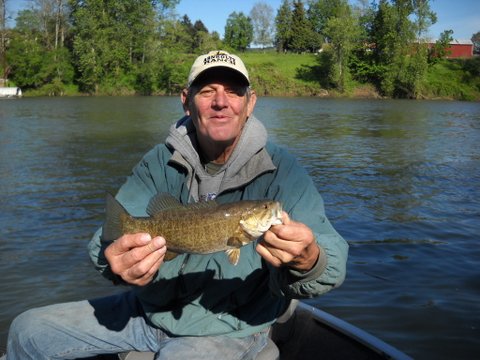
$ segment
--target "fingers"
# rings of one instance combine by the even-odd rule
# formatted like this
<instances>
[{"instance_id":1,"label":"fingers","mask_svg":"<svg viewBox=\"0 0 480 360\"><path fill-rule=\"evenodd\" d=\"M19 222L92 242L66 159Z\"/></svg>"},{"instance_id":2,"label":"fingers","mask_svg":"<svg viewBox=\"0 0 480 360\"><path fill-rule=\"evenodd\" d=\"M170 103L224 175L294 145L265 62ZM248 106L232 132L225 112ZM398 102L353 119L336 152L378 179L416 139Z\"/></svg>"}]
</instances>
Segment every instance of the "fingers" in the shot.
<instances>
[{"instance_id":1,"label":"fingers","mask_svg":"<svg viewBox=\"0 0 480 360\"><path fill-rule=\"evenodd\" d=\"M279 234L286 232L277 228L266 232L262 240L257 244L256 251L266 260L276 267L278 267L289 263L297 256L301 253L303 246L301 242L282 239Z\"/></svg>"},{"instance_id":2,"label":"fingers","mask_svg":"<svg viewBox=\"0 0 480 360\"><path fill-rule=\"evenodd\" d=\"M153 239L147 234L141 234L142 240L134 241L128 251L125 252L123 258L123 264L128 268L145 259L151 254L164 247L165 247L165 240L161 237L157 237ZM151 239L152 240L144 242L147 239Z\"/></svg>"},{"instance_id":3,"label":"fingers","mask_svg":"<svg viewBox=\"0 0 480 360\"><path fill-rule=\"evenodd\" d=\"M315 241L313 233L309 227L302 223L291 220L285 212L283 215L283 224L273 226L264 234L263 238L257 245L256 250L263 258L274 266L279 267L285 265L295 268L302 269L310 269L316 261L313 257L318 256L318 246Z\"/></svg>"},{"instance_id":4,"label":"fingers","mask_svg":"<svg viewBox=\"0 0 480 360\"><path fill-rule=\"evenodd\" d=\"M166 250L166 243L164 238L160 237L152 238L149 234L138 233L140 234L129 234L121 237L105 249L105 255L110 265L112 272L122 277L123 280L131 284L140 285L144 285L151 281L162 263Z\"/></svg>"},{"instance_id":5,"label":"fingers","mask_svg":"<svg viewBox=\"0 0 480 360\"><path fill-rule=\"evenodd\" d=\"M305 247L306 247L311 243L315 241L311 229L302 223L290 220L287 215L283 220L284 224L272 226L264 235L264 242L273 249L276 249L287 252L295 257L300 255Z\"/></svg>"},{"instance_id":6,"label":"fingers","mask_svg":"<svg viewBox=\"0 0 480 360\"><path fill-rule=\"evenodd\" d=\"M162 247L146 256L143 260L130 267L121 275L124 280L132 284L141 286L149 283L153 278L161 265L166 251L166 247Z\"/></svg>"},{"instance_id":7,"label":"fingers","mask_svg":"<svg viewBox=\"0 0 480 360\"><path fill-rule=\"evenodd\" d=\"M275 267L279 267L283 265L283 261L277 256L272 255L274 254L261 242L257 244L256 249L257 253L268 262L274 266Z\"/></svg>"},{"instance_id":8,"label":"fingers","mask_svg":"<svg viewBox=\"0 0 480 360\"><path fill-rule=\"evenodd\" d=\"M112 244L109 248L112 255L117 255L122 254L128 251L133 248L140 247L150 243L152 239L148 233L139 233L137 234L126 234L122 236L114 242Z\"/></svg>"},{"instance_id":9,"label":"fingers","mask_svg":"<svg viewBox=\"0 0 480 360\"><path fill-rule=\"evenodd\" d=\"M281 240L271 241L264 238L264 240L258 243L256 249L259 254L269 262L276 267L289 264L293 262L297 257L301 255L303 248L301 244L292 245L291 242Z\"/></svg>"}]
</instances>

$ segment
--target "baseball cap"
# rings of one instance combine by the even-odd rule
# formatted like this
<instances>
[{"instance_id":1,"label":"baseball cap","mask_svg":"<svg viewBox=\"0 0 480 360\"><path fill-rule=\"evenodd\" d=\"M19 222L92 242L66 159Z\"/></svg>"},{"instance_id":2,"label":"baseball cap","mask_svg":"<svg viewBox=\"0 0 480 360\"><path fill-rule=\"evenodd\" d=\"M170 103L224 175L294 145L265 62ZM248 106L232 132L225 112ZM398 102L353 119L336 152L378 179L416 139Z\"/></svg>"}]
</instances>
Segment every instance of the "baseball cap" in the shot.
<instances>
[{"instance_id":1,"label":"baseball cap","mask_svg":"<svg viewBox=\"0 0 480 360\"><path fill-rule=\"evenodd\" d=\"M227 68L235 71L241 75L242 79L246 80L247 85L250 85L250 82L248 72L242 60L237 56L221 50L215 50L203 55L200 55L194 62L189 73L187 87L190 87L197 78L207 70L219 67Z\"/></svg>"}]
</instances>

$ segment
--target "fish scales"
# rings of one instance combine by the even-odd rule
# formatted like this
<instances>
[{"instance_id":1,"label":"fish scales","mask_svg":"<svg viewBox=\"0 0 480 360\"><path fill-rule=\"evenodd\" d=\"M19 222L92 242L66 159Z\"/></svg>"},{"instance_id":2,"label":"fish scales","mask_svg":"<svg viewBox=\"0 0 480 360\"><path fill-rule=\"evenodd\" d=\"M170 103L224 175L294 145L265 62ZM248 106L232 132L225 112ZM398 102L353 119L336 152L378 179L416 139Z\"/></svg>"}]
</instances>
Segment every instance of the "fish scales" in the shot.
<instances>
[{"instance_id":1,"label":"fish scales","mask_svg":"<svg viewBox=\"0 0 480 360\"><path fill-rule=\"evenodd\" d=\"M241 219L240 215L232 216L225 216L225 211L218 210L216 211L207 211L201 214L192 211L178 212L166 212L161 216L157 216L153 219L142 218L126 217L123 223L123 232L127 233L148 232L152 237L161 236L167 239L167 246L171 251L184 252L191 252L205 254L225 250L228 245L228 240L235 236L242 242L249 241L253 238L243 231L239 223Z\"/></svg>"}]
</instances>

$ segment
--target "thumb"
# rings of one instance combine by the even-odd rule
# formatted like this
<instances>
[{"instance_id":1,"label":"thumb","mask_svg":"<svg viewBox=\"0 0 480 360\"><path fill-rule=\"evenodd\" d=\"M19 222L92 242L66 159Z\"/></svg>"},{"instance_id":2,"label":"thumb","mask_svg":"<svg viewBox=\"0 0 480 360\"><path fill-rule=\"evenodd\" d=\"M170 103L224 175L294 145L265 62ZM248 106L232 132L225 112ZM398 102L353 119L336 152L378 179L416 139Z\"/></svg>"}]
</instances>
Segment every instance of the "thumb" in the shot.
<instances>
[{"instance_id":1,"label":"thumb","mask_svg":"<svg viewBox=\"0 0 480 360\"><path fill-rule=\"evenodd\" d=\"M283 211L282 216L282 224L284 225L288 225L290 224L292 220L290 218L287 212Z\"/></svg>"}]
</instances>

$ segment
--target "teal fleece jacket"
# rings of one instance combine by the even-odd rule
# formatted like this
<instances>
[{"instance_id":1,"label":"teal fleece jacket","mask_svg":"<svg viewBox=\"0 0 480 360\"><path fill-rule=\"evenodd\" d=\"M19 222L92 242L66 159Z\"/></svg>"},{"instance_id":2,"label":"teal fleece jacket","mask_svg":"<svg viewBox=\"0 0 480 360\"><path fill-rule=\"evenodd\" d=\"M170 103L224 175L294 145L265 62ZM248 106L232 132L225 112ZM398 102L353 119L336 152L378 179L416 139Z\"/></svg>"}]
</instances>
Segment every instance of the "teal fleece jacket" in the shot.
<instances>
[{"instance_id":1,"label":"teal fleece jacket","mask_svg":"<svg viewBox=\"0 0 480 360\"><path fill-rule=\"evenodd\" d=\"M255 250L256 241L242 247L239 263L234 267L223 252L206 255L183 254L163 263L153 281L146 286L133 288L150 323L173 336L205 336L224 335L234 337L243 337L262 331L273 323L283 312L292 298L311 298L322 294L340 285L345 279L348 244L335 230L325 216L323 201L312 180L292 155L282 148L264 139L264 144L229 178L236 178L229 187L222 187L216 198L216 202L223 203L244 200L270 199L279 201L292 220L302 222L311 228L322 251L316 266L310 272L299 272L286 267L276 268L264 261ZM190 164L169 136L165 144L158 145L146 154L120 189L116 197L133 216L146 216L146 209L149 201L157 193L167 192L185 204L199 197L191 193L192 183L200 181L195 172L198 164ZM114 281L119 278L113 275L104 256L100 228L93 237L89 245L90 256L96 267L104 276ZM182 119L171 128L171 135L191 136L191 122L187 119ZM250 130L243 130L246 134L263 129L263 125L254 118L250 118L247 123L251 122Z\"/></svg>"}]
</instances>

